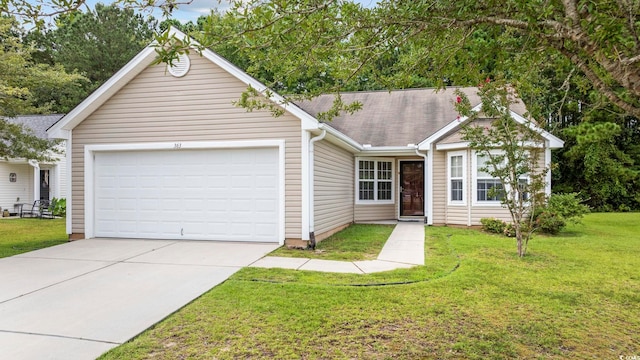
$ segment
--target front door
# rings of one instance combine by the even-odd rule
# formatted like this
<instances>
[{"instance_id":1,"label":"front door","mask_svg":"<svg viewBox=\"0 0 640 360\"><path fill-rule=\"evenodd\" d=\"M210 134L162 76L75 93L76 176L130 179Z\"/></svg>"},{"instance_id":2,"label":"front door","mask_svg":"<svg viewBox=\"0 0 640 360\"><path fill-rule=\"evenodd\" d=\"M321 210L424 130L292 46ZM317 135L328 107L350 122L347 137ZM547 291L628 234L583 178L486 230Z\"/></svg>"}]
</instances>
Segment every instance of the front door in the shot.
<instances>
[{"instance_id":1,"label":"front door","mask_svg":"<svg viewBox=\"0 0 640 360\"><path fill-rule=\"evenodd\" d=\"M401 186L400 191L401 195L400 208L400 216L424 216L424 161L400 161L400 178Z\"/></svg>"},{"instance_id":2,"label":"front door","mask_svg":"<svg viewBox=\"0 0 640 360\"><path fill-rule=\"evenodd\" d=\"M50 197L50 170L40 170L40 200L50 200L49 195Z\"/></svg>"}]
</instances>

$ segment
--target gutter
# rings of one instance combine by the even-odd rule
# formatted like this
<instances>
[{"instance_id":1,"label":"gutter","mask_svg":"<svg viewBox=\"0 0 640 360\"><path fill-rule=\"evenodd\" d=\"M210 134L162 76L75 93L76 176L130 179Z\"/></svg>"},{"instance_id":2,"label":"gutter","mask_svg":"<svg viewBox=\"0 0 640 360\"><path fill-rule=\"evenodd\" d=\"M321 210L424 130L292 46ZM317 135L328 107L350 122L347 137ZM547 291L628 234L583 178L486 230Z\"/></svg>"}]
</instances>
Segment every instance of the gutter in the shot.
<instances>
[{"instance_id":1,"label":"gutter","mask_svg":"<svg viewBox=\"0 0 640 360\"><path fill-rule=\"evenodd\" d=\"M331 135L337 138L342 141L347 145L354 150L359 151L363 151L363 146L357 142L338 131L323 122L318 125L318 129L325 131Z\"/></svg>"}]
</instances>

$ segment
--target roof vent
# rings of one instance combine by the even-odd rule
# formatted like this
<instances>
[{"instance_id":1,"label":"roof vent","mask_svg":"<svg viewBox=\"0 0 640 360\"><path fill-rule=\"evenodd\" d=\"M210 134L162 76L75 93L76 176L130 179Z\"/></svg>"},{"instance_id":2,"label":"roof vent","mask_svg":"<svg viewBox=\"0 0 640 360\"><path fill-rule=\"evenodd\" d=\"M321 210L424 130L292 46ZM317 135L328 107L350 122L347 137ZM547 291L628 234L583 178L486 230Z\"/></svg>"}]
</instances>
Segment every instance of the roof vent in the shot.
<instances>
[{"instance_id":1,"label":"roof vent","mask_svg":"<svg viewBox=\"0 0 640 360\"><path fill-rule=\"evenodd\" d=\"M173 64L171 65L168 64L167 67L168 72L175 77L181 77L185 76L188 72L190 68L190 60L188 55L186 53L182 54L179 54L177 59L173 60Z\"/></svg>"}]
</instances>

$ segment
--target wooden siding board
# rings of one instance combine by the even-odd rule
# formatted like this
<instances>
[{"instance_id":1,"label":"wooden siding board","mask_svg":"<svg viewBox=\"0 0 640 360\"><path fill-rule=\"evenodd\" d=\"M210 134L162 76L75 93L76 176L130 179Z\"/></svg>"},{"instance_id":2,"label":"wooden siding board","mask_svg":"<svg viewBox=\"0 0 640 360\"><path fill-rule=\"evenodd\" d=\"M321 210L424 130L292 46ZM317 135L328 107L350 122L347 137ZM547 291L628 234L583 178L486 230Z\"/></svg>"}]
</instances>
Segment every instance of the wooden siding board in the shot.
<instances>
[{"instance_id":1,"label":"wooden siding board","mask_svg":"<svg viewBox=\"0 0 640 360\"><path fill-rule=\"evenodd\" d=\"M152 65L139 74L73 130L72 184L73 206L72 232L84 234L84 146L91 144L200 141L285 139L285 238L301 238L301 147L300 120L289 113L274 119L268 111L257 111L249 112L233 104L247 88L245 84L204 58L192 56L190 72L183 78L175 78L166 73L164 65Z\"/></svg>"}]
</instances>

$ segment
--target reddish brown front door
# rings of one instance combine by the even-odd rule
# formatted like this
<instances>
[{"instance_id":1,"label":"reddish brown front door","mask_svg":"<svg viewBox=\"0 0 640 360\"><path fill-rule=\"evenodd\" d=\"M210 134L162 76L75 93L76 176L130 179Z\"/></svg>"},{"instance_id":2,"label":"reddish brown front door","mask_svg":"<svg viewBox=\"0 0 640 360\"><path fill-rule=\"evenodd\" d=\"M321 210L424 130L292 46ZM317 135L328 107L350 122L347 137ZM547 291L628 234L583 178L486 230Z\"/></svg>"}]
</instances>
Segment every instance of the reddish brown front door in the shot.
<instances>
[{"instance_id":1,"label":"reddish brown front door","mask_svg":"<svg viewBox=\"0 0 640 360\"><path fill-rule=\"evenodd\" d=\"M424 216L424 161L400 161L400 168L401 195L400 208L400 216Z\"/></svg>"}]
</instances>

